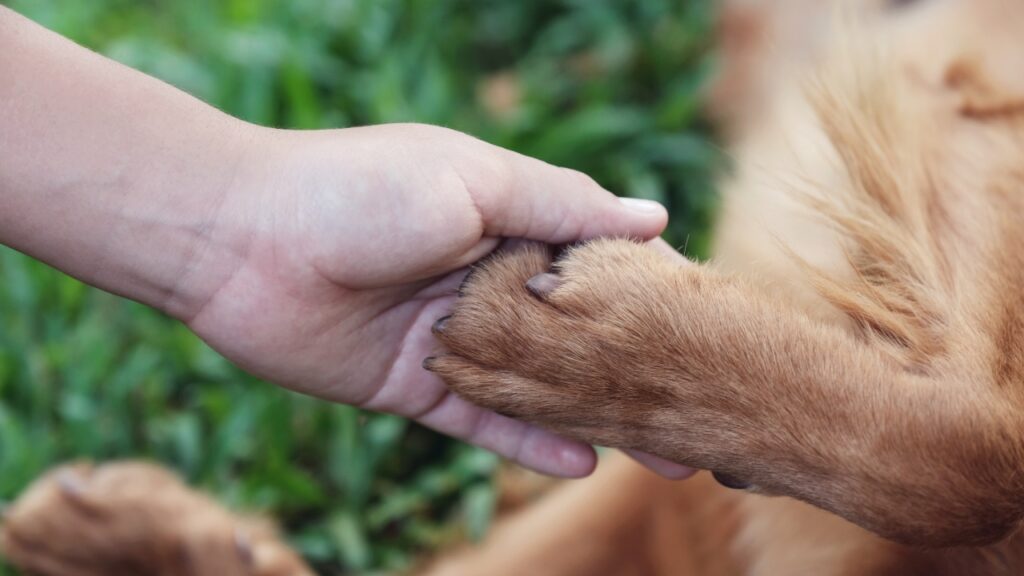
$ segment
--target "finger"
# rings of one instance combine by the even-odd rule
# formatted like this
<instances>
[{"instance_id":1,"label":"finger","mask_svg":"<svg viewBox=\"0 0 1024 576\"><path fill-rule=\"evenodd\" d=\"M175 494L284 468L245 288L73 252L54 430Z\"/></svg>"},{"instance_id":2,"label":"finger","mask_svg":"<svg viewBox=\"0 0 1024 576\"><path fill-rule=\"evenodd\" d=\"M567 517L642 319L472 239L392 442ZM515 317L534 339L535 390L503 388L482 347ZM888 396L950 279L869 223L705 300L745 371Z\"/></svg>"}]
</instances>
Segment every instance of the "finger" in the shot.
<instances>
[{"instance_id":1,"label":"finger","mask_svg":"<svg viewBox=\"0 0 1024 576\"><path fill-rule=\"evenodd\" d=\"M636 461L654 472L670 480L681 480L686 479L696 474L697 470L664 459L645 452L627 449L623 451Z\"/></svg>"},{"instance_id":2,"label":"finger","mask_svg":"<svg viewBox=\"0 0 1024 576\"><path fill-rule=\"evenodd\" d=\"M523 466L547 475L570 478L586 477L594 470L597 461L594 449L585 444L564 438L536 427L497 414L474 405L450 392L444 399L419 418L419 422L439 432L461 439L515 461Z\"/></svg>"},{"instance_id":3,"label":"finger","mask_svg":"<svg viewBox=\"0 0 1024 576\"><path fill-rule=\"evenodd\" d=\"M494 237L485 236L478 241L468 250L454 260L449 262L445 262L443 266L435 269L428 268L424 273L425 275L432 276L439 270L448 270L466 267L471 265L490 254L502 244L502 239Z\"/></svg>"},{"instance_id":4,"label":"finger","mask_svg":"<svg viewBox=\"0 0 1024 576\"><path fill-rule=\"evenodd\" d=\"M542 161L496 147L491 147L497 158L497 170L482 163L460 167L460 173L483 220L485 234L491 236L521 237L551 243L562 243L602 236L618 236L650 239L661 233L667 223L667 212L663 206L653 201L627 198L619 199L581 172L551 165Z\"/></svg>"}]
</instances>

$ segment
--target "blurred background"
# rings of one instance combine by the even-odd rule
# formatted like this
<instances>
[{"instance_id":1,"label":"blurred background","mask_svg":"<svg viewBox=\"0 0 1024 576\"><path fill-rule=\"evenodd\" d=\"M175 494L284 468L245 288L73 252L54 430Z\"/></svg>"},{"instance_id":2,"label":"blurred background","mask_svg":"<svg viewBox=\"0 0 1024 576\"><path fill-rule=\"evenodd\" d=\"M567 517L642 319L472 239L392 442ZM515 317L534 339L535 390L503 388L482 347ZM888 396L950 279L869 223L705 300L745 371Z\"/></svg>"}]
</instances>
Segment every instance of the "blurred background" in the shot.
<instances>
[{"instance_id":1,"label":"blurred background","mask_svg":"<svg viewBox=\"0 0 1024 576\"><path fill-rule=\"evenodd\" d=\"M665 238L694 257L704 255L715 202L712 185L720 161L701 111L700 88L713 68L711 1L707 0L18 0L0 2L94 50L158 77L234 115L262 125L308 129L406 121L444 125L541 159L582 170L618 194L661 200L673 217ZM254 380L211 351L181 326L152 311L86 287L15 252L0 247L0 502L13 499L31 480L53 464L71 459L149 458L169 466L231 506L265 512L279 519L292 542L324 574L376 574L406 568L420 555L461 539L482 537L493 517L498 497L493 480L499 459L396 418L317 402ZM0 576L14 574L0 562Z\"/></svg>"}]
</instances>

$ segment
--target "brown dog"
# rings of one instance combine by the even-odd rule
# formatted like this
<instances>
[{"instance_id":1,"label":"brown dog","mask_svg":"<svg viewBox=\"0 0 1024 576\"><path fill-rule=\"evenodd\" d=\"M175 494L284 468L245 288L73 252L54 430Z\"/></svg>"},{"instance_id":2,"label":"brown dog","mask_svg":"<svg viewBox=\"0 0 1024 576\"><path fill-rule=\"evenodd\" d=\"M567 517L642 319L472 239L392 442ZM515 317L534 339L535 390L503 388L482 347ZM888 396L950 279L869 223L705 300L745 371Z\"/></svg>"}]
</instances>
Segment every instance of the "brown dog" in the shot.
<instances>
[{"instance_id":1,"label":"brown dog","mask_svg":"<svg viewBox=\"0 0 1024 576\"><path fill-rule=\"evenodd\" d=\"M437 329L450 352L429 362L463 397L593 443L640 449L714 472L721 482L747 491L733 494L705 480L675 487L625 463L588 488L572 487L498 530L491 544L439 568L445 574L536 574L1024 574L1024 541L1018 533L1024 505L1024 230L1018 222L1024 208L1024 84L1019 73L1024 65L1024 4L996 0L952 0L910 3L851 2L852 9L833 12L809 2L779 2L763 15L749 2L727 22L726 57L732 59L717 93L726 113L743 114L730 125L738 171L727 187L714 264L681 266L628 241L600 241L572 249L554 261L538 247L496 258L472 277L454 314ZM552 542L539 541L558 520Z\"/></svg>"},{"instance_id":2,"label":"brown dog","mask_svg":"<svg viewBox=\"0 0 1024 576\"><path fill-rule=\"evenodd\" d=\"M681 484L662 480L623 459L605 464L594 479L562 486L537 505L501 524L483 547L453 557L434 568L437 575L665 576L703 575L1024 574L1024 538L1017 532L1024 510L1024 234L1018 219L1024 208L1024 54L1024 4L1010 0L922 0L916 3L848 0L838 13L813 0L736 1L723 18L726 66L714 99L730 136L738 170L727 184L714 265L680 264L636 243L604 240L573 248L554 261L546 249L530 247L496 257L471 276L453 316L436 327L449 352L427 362L466 398L592 443L639 449L714 472L725 489L706 475ZM46 576L102 573L35 569ZM153 569L154 574L217 574Z\"/></svg>"}]
</instances>

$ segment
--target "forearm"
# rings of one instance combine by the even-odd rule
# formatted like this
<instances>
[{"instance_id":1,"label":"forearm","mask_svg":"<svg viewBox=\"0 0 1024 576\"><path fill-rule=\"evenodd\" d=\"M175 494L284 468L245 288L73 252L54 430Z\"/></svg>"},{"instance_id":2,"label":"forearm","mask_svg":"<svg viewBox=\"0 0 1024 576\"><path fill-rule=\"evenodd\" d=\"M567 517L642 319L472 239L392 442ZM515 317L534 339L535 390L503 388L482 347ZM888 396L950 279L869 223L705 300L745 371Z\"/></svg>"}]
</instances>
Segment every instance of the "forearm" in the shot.
<instances>
[{"instance_id":1,"label":"forearm","mask_svg":"<svg viewBox=\"0 0 1024 576\"><path fill-rule=\"evenodd\" d=\"M86 50L0 6L0 216L0 242L31 255L89 283L184 316L214 289L217 278L200 278L198 267L229 271L238 248L220 234L217 224L223 201L255 130L166 84Z\"/></svg>"}]
</instances>

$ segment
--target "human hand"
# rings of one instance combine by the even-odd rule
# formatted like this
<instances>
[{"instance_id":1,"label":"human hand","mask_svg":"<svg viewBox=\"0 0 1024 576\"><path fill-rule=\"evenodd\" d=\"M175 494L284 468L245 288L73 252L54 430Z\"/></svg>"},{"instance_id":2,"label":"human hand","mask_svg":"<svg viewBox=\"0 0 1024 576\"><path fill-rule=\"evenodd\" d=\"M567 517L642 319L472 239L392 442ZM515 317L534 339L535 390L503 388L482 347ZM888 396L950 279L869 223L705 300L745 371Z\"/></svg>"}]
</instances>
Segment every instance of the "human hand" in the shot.
<instances>
[{"instance_id":1,"label":"human hand","mask_svg":"<svg viewBox=\"0 0 1024 576\"><path fill-rule=\"evenodd\" d=\"M585 475L594 464L593 450L478 409L450 395L436 378L420 370L420 360L434 347L428 325L445 310L467 266L496 247L502 237L524 237L553 243L604 235L656 236L666 223L664 209L648 204L622 204L582 174L556 168L442 128L406 125L301 133L264 129L240 122L157 80L84 49L0 6L0 75L13 90L0 90L0 243L22 251L92 285L155 307L186 322L215 348L255 374L305 393L413 417L432 427L492 449L542 471L567 475Z\"/></svg>"},{"instance_id":2,"label":"human hand","mask_svg":"<svg viewBox=\"0 0 1024 576\"><path fill-rule=\"evenodd\" d=\"M617 199L583 174L545 164L448 129L419 125L388 125L321 132L260 131L251 141L250 153L238 163L235 180L225 195L208 240L219 247L200 252L183 292L195 292L196 285L209 295L178 315L212 346L250 372L293 389L323 398L409 417L435 429L479 445L546 473L569 476L588 475L596 462L591 448L477 407L450 393L437 377L422 369L420 362L437 348L430 325L447 312L470 265L497 248L503 237L524 238L556 244L605 235L651 238L666 224L666 211L655 203ZM234 258L204 258L204 254L223 254L225 245Z\"/></svg>"}]
</instances>

